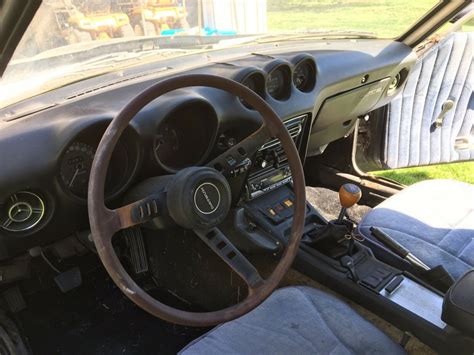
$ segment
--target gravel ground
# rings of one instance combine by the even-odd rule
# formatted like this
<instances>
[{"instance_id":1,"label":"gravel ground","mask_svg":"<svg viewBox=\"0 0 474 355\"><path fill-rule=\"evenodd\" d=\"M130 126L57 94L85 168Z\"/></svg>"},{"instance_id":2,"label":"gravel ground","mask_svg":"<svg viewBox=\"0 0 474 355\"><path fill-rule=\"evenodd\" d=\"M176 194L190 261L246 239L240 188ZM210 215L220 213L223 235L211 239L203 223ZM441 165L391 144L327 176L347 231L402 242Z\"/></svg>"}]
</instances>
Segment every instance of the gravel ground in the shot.
<instances>
[{"instance_id":1,"label":"gravel ground","mask_svg":"<svg viewBox=\"0 0 474 355\"><path fill-rule=\"evenodd\" d=\"M336 219L339 213L341 207L339 201L338 193L334 191L328 189L322 188L306 187L306 197L309 202L328 220ZM351 208L347 211L350 218L358 223L366 213L368 213L371 209L370 207L357 204Z\"/></svg>"}]
</instances>

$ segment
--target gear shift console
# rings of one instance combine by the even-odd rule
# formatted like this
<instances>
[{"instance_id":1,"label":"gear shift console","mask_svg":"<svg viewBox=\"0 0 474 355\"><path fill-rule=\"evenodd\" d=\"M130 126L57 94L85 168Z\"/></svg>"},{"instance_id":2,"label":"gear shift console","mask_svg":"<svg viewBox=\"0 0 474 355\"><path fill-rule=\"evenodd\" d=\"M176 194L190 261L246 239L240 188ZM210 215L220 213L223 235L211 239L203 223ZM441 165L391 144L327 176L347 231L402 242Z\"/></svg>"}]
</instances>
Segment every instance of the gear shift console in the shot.
<instances>
[{"instance_id":1,"label":"gear shift console","mask_svg":"<svg viewBox=\"0 0 474 355\"><path fill-rule=\"evenodd\" d=\"M347 209L353 206L359 202L362 196L361 189L356 185L348 183L341 186L339 190L339 199L342 207L337 220L338 224L342 224Z\"/></svg>"},{"instance_id":2,"label":"gear shift console","mask_svg":"<svg viewBox=\"0 0 474 355\"><path fill-rule=\"evenodd\" d=\"M337 259L342 256L346 255L350 258L353 254L354 244L352 233L354 226L353 222L345 218L346 210L356 204L360 199L362 195L361 189L356 185L347 183L341 186L339 190L339 198L341 205L341 210L337 219L329 222L325 225L321 225L319 228L315 228L310 234L311 242L307 243L324 254L332 258ZM349 241L348 245L345 243Z\"/></svg>"}]
</instances>

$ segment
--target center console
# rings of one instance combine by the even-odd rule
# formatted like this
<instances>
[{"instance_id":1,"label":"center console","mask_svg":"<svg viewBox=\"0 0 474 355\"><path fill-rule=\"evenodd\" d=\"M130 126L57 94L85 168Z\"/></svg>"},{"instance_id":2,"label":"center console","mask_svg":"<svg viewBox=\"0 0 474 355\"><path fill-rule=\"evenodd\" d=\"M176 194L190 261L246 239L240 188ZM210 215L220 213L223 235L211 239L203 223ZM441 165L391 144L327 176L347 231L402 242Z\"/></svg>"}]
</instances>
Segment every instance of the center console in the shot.
<instances>
[{"instance_id":1,"label":"center console","mask_svg":"<svg viewBox=\"0 0 474 355\"><path fill-rule=\"evenodd\" d=\"M256 154L250 166L245 184L244 197L240 205L241 209L236 209L232 227L228 230L229 235L238 234L232 240L240 249L249 252L260 251L267 251L273 253L277 253L282 250L288 239L292 224L294 196L292 189L292 178L286 155L280 143L276 138L265 143ZM293 139L298 149L301 145L303 128L309 117L308 115L301 115L284 121L285 126ZM308 202L306 208L306 231L309 232L313 228L326 222Z\"/></svg>"},{"instance_id":2,"label":"center console","mask_svg":"<svg viewBox=\"0 0 474 355\"><path fill-rule=\"evenodd\" d=\"M458 353L465 353L469 349L474 349L474 340L458 327L452 327L453 321L447 322L454 314L461 314L468 320L465 304L461 310L444 300L444 294L422 280L407 263L395 257L379 246L364 243L351 237L351 222L345 218L345 200L341 197L342 208L338 221L327 222L311 204L306 203L305 227L299 254L294 263L295 268L365 307L388 321L407 333L415 335L438 352L454 351ZM283 149L276 139L263 145L252 161L245 184L245 192L239 208L235 210L228 236L239 249L249 252L267 252L277 256L282 251L289 237L292 224L294 198L291 175ZM297 147L301 145L301 133L308 116L302 115L284 121L287 128L294 140ZM346 201L351 200L351 192L349 188L346 192ZM443 314L443 301L445 308L455 309ZM463 321L462 326L472 329L465 325L470 322Z\"/></svg>"},{"instance_id":3,"label":"center console","mask_svg":"<svg viewBox=\"0 0 474 355\"><path fill-rule=\"evenodd\" d=\"M246 184L246 196L249 201L274 189L291 182L291 174L284 151L280 143L276 138L263 145L257 153L250 169ZM291 136L294 140L297 147L301 145L301 135L305 121L307 121L308 115L302 115L283 121L286 127Z\"/></svg>"}]
</instances>

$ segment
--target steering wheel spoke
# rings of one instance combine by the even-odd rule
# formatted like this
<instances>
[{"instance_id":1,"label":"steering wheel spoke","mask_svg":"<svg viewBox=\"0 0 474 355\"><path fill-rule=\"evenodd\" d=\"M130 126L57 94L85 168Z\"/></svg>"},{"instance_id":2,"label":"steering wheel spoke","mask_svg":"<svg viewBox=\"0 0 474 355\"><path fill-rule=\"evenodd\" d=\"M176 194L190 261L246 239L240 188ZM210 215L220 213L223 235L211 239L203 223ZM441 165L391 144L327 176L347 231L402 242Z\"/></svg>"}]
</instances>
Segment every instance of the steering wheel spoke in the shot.
<instances>
[{"instance_id":1,"label":"steering wheel spoke","mask_svg":"<svg viewBox=\"0 0 474 355\"><path fill-rule=\"evenodd\" d=\"M216 227L206 231L200 230L194 230L195 233L225 262L244 280L250 289L255 289L263 284L264 281L255 267L250 262L226 237L221 230Z\"/></svg>"},{"instance_id":2,"label":"steering wheel spoke","mask_svg":"<svg viewBox=\"0 0 474 355\"><path fill-rule=\"evenodd\" d=\"M272 137L266 125L264 123L259 129L246 138L217 157L206 165L217 170L226 176L233 170L243 163L247 159L251 159L261 146Z\"/></svg>"},{"instance_id":3,"label":"steering wheel spoke","mask_svg":"<svg viewBox=\"0 0 474 355\"><path fill-rule=\"evenodd\" d=\"M159 193L148 196L145 198L114 210L115 214L118 216L120 223L120 229L124 229L145 223L164 214L164 210L166 209L166 199L163 193Z\"/></svg>"}]
</instances>

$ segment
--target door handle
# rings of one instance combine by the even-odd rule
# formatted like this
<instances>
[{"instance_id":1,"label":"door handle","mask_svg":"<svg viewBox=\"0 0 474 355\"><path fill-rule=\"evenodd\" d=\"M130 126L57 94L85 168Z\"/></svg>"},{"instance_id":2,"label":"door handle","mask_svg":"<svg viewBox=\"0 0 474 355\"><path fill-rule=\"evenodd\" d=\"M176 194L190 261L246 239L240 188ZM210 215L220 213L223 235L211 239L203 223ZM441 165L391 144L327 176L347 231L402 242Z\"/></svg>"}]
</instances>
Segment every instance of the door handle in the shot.
<instances>
[{"instance_id":1,"label":"door handle","mask_svg":"<svg viewBox=\"0 0 474 355\"><path fill-rule=\"evenodd\" d=\"M455 150L470 150L474 149L474 136L459 136L457 137L456 137L454 146Z\"/></svg>"},{"instance_id":2,"label":"door handle","mask_svg":"<svg viewBox=\"0 0 474 355\"><path fill-rule=\"evenodd\" d=\"M431 132L433 132L437 129L443 126L443 122L448 112L452 110L454 106L454 102L455 103L453 99L449 98L443 103L441 107L441 111L431 127Z\"/></svg>"}]
</instances>

